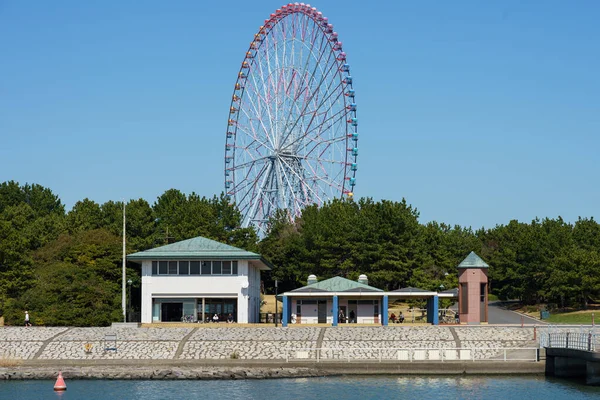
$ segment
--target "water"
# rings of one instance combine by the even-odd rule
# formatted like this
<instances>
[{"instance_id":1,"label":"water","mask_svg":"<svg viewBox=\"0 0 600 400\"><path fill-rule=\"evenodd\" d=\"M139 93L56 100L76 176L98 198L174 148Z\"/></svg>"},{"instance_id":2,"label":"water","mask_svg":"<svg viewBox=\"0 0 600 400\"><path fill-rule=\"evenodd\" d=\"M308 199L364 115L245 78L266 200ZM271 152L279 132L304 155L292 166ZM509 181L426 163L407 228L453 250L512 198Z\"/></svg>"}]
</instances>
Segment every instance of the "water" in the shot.
<instances>
[{"instance_id":1,"label":"water","mask_svg":"<svg viewBox=\"0 0 600 400\"><path fill-rule=\"evenodd\" d=\"M541 377L454 377L362 377L352 376L302 379L216 381L122 381L100 380L67 380L68 391L61 393L53 392L54 381L42 380L20 381L0 381L0 399L21 400L51 399L56 400L84 399L88 400L139 399L147 400L160 399L227 399L231 400L270 399L284 400L299 399L396 399L496 399L508 400L513 399L543 399L547 400L564 399L574 400L583 399L600 399L600 387L590 387L563 380L558 380Z\"/></svg>"}]
</instances>

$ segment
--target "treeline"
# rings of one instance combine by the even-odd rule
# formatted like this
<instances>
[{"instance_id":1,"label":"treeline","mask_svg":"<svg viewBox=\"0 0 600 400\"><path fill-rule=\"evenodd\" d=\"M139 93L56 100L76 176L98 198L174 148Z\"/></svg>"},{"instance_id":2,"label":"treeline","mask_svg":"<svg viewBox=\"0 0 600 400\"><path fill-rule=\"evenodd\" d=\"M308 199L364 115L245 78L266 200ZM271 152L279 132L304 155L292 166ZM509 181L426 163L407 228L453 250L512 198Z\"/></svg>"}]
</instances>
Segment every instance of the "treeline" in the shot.
<instances>
[{"instance_id":1,"label":"treeline","mask_svg":"<svg viewBox=\"0 0 600 400\"><path fill-rule=\"evenodd\" d=\"M301 218L290 224L282 212L272 220L270 234L260 240L252 228L240 228L241 216L223 195L209 198L172 189L162 194L152 205L142 199L127 201L127 249L130 253L197 236L202 236L260 253L275 265L277 269L263 275L267 292L273 292L274 280L279 279L279 292L305 285L308 274L316 274L320 280L337 275L356 280L361 273L367 274L370 284L388 290L409 286L433 290L457 287L456 265L471 251L478 253L490 266L491 291L502 298L519 299L531 304L541 302L560 307L585 307L590 300L596 300L600 290L600 227L594 219L581 218L573 224L558 219L535 220L528 224L515 221L489 229L476 230L434 222L420 224L418 210L405 202L378 201L366 198L355 201L335 200L319 208L315 206L306 208ZM22 185L11 181L0 184L0 312L10 324L21 324L25 308L29 309L35 324L56 325L105 325L121 320L121 239L123 203L110 201L100 205L88 199L77 202L68 213L60 200L50 189L37 185ZM133 308L139 308L140 273L138 265L129 263L127 274L132 280Z\"/></svg>"},{"instance_id":2,"label":"treeline","mask_svg":"<svg viewBox=\"0 0 600 400\"><path fill-rule=\"evenodd\" d=\"M101 326L122 320L121 300L122 268L122 236L123 203L111 201L101 204L88 199L78 201L68 213L60 200L50 189L34 184L19 185L16 181L0 183L0 313L10 325L22 323L25 310L29 310L34 324L52 325ZM257 251L258 238L253 229L240 229L240 213L222 196L209 198L201 197L194 193L187 195L171 188L159 197L152 206L144 199L130 200L126 205L127 229L127 251L130 253L197 236L203 236L239 247ZM139 309L140 279L139 264L127 263L127 276L132 279L132 306Z\"/></svg>"},{"instance_id":3,"label":"treeline","mask_svg":"<svg viewBox=\"0 0 600 400\"><path fill-rule=\"evenodd\" d=\"M490 265L491 292L503 299L518 299L529 304L546 303L551 307L586 307L590 300L595 301L600 293L600 225L592 218L580 218L573 224L565 222L562 218L534 220L530 223L514 221L488 229L476 230L434 222L420 225L418 210L404 202L361 200L356 202L334 201L320 208L312 207L305 209L301 219L291 225L282 214L273 221L271 232L260 244L261 254L269 258L278 268L270 278L281 280L283 290L305 285L308 274L316 274L320 279L335 276L343 276L354 280L362 273L367 274L371 285L388 290L410 286L433 290L457 288L457 265L473 250Z\"/></svg>"}]
</instances>

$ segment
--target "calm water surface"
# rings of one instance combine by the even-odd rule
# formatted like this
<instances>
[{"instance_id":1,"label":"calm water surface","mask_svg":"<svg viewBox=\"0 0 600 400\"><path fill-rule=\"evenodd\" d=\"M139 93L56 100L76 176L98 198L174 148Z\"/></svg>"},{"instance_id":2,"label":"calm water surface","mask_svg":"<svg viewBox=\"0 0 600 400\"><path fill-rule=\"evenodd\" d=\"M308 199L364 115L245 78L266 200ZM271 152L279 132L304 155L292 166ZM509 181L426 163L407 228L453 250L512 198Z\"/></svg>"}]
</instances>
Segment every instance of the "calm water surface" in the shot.
<instances>
[{"instance_id":1,"label":"calm water surface","mask_svg":"<svg viewBox=\"0 0 600 400\"><path fill-rule=\"evenodd\" d=\"M0 399L22 400L49 399L69 400L74 399L99 400L118 399L141 399L145 400L160 399L228 399L232 400L267 399L289 400L294 399L419 399L523 399L527 400L542 399L546 400L563 399L575 400L582 399L600 399L600 387L590 387L561 380L548 379L543 377L524 378L516 377L331 377L327 378L231 381L143 381L67 380L67 392L57 393L53 391L54 381L0 381Z\"/></svg>"}]
</instances>

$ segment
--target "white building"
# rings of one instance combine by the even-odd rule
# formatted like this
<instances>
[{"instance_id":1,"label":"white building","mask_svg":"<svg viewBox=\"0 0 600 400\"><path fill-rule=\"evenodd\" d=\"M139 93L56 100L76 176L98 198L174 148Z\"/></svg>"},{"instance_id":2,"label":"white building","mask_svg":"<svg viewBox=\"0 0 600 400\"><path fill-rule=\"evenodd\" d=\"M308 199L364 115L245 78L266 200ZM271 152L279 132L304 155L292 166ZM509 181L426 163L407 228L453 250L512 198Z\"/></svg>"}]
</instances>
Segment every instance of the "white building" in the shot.
<instances>
[{"instance_id":1,"label":"white building","mask_svg":"<svg viewBox=\"0 0 600 400\"><path fill-rule=\"evenodd\" d=\"M142 288L141 322L145 323L190 320L194 321L212 319L216 313L221 321L225 321L230 318L239 323L254 323L259 321L260 299L260 270L270 270L271 265L258 254L201 237L190 239L128 255L126 259L141 264Z\"/></svg>"}]
</instances>

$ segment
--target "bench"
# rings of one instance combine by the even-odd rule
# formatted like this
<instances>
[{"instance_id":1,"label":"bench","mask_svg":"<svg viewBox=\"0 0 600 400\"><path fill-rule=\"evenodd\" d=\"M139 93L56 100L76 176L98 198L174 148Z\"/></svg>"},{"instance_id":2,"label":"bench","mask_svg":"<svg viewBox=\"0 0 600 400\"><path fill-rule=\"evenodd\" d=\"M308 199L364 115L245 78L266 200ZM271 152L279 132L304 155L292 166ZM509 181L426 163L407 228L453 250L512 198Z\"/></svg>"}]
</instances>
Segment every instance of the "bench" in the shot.
<instances>
[{"instance_id":1,"label":"bench","mask_svg":"<svg viewBox=\"0 0 600 400\"><path fill-rule=\"evenodd\" d=\"M111 351L117 352L117 335L115 334L106 334L104 338L104 352Z\"/></svg>"}]
</instances>

